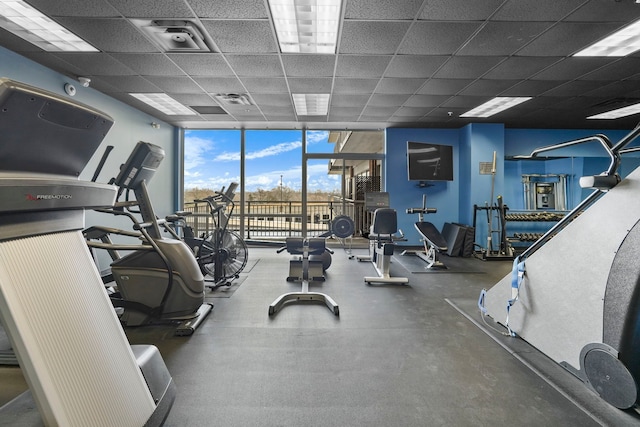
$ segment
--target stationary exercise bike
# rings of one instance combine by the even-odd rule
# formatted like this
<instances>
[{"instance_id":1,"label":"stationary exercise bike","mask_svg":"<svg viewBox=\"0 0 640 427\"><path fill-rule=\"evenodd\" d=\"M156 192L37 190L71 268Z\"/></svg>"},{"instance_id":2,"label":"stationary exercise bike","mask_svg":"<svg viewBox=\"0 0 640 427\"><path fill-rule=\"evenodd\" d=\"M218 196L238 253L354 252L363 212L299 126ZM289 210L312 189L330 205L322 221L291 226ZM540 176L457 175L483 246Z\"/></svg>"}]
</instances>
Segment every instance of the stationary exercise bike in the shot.
<instances>
[{"instance_id":1,"label":"stationary exercise bike","mask_svg":"<svg viewBox=\"0 0 640 427\"><path fill-rule=\"evenodd\" d=\"M231 285L234 279L238 278L240 273L246 265L248 257L248 249L246 244L239 234L232 230L228 230L228 223L235 206L233 199L238 183L232 182L227 189L218 190L212 195L194 202L207 203L214 225L213 231L207 235L196 237L193 232L193 228L187 225L185 217L192 212L177 212L166 217L164 227L174 238L181 239L190 247L194 254L201 271L205 277L205 285L212 289Z\"/></svg>"},{"instance_id":2,"label":"stationary exercise bike","mask_svg":"<svg viewBox=\"0 0 640 427\"><path fill-rule=\"evenodd\" d=\"M117 176L109 182L118 188L116 202L112 208L96 209L96 211L118 216L126 216L132 221L134 232L101 226L93 226L82 231L90 249L105 249L112 259L110 275L102 279L107 284L110 279L115 282L115 287L110 288L110 298L124 326L135 326L157 323L178 323L175 335L191 335L210 312L213 306L204 302L204 279L193 254L187 245L181 240L162 238L160 228L164 220L157 220L145 185L153 176L164 157L163 149L147 142L139 142ZM116 244L111 239L112 235L129 237L139 240L139 244ZM120 256L119 250L132 251L125 256ZM135 194L135 200L129 200L130 190ZM125 201L118 201L123 194L127 195Z\"/></svg>"},{"instance_id":3,"label":"stationary exercise bike","mask_svg":"<svg viewBox=\"0 0 640 427\"><path fill-rule=\"evenodd\" d=\"M404 235L397 225L397 213L395 209L389 208L389 195L386 191L376 193L367 193L365 196L365 206L369 211L373 211L372 223L369 229L368 237L369 241L369 255L359 255L355 258L359 261L371 261L378 276L364 276L364 282L368 284L375 283L400 284L407 284L409 280L405 277L391 277L390 272L391 257L394 253L395 247L395 241L404 239Z\"/></svg>"}]
</instances>

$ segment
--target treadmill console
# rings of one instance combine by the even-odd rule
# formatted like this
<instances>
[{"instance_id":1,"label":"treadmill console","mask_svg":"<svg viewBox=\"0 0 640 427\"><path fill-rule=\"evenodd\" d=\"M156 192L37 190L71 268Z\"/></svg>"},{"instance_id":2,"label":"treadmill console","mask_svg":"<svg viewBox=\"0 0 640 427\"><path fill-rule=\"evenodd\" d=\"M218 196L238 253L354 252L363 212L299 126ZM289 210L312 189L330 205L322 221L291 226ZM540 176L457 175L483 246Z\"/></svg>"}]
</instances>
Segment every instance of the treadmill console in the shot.
<instances>
[{"instance_id":1,"label":"treadmill console","mask_svg":"<svg viewBox=\"0 0 640 427\"><path fill-rule=\"evenodd\" d=\"M87 209L113 205L115 198L115 189L110 185L81 181L78 177L92 157L113 124L113 119L104 113L51 92L5 78L0 78L0 201L1 225L26 221L22 214L49 211L63 211Z\"/></svg>"},{"instance_id":2,"label":"treadmill console","mask_svg":"<svg viewBox=\"0 0 640 427\"><path fill-rule=\"evenodd\" d=\"M101 143L113 124L113 119L104 113L51 92L5 78L0 78L0 171L21 172L78 177Z\"/></svg>"}]
</instances>

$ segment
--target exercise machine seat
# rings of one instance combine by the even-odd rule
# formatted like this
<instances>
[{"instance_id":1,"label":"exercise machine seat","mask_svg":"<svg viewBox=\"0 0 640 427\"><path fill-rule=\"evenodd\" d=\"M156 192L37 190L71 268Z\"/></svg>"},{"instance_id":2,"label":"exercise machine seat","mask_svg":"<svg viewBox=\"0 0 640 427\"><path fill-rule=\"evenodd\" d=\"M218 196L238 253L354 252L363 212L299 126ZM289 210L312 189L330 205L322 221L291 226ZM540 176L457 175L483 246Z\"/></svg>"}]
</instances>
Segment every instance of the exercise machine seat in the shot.
<instances>
[{"instance_id":1,"label":"exercise machine seat","mask_svg":"<svg viewBox=\"0 0 640 427\"><path fill-rule=\"evenodd\" d=\"M374 211L369 237L370 240L390 239L390 236L398 231L397 222L397 213L395 209L389 208L379 208Z\"/></svg>"},{"instance_id":2,"label":"exercise machine seat","mask_svg":"<svg viewBox=\"0 0 640 427\"><path fill-rule=\"evenodd\" d=\"M439 252L445 252L448 250L447 243L442 235L431 222L416 222L415 226L419 233L432 244L434 245Z\"/></svg>"},{"instance_id":3,"label":"exercise machine seat","mask_svg":"<svg viewBox=\"0 0 640 427\"><path fill-rule=\"evenodd\" d=\"M326 248L326 242L324 238L310 238L306 239L306 247L305 244L305 239L301 238L286 238L286 251L291 254L296 255L303 255L305 252L309 255L321 255L325 252Z\"/></svg>"},{"instance_id":4,"label":"exercise machine seat","mask_svg":"<svg viewBox=\"0 0 640 427\"><path fill-rule=\"evenodd\" d=\"M326 243L325 238L314 238L288 237L285 242L285 246L276 251L279 253L285 250L292 255L301 255L301 257L296 257L289 262L289 275L286 281L300 281L302 286L301 292L288 292L278 297L269 307L269 316L276 314L287 302L312 301L318 301L323 303L337 316L339 316L339 306L329 295L318 292L309 292L309 282L321 282L325 280L323 273L323 260L310 260L311 255L319 256L325 252L334 253L326 247Z\"/></svg>"}]
</instances>

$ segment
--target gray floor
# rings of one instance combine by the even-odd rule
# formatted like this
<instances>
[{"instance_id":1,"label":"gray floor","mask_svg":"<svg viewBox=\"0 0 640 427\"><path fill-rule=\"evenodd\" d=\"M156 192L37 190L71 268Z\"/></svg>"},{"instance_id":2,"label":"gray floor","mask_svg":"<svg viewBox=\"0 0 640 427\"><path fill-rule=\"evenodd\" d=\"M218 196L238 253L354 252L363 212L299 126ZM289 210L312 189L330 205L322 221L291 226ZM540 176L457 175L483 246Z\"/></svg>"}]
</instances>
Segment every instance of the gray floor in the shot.
<instances>
[{"instance_id":1,"label":"gray floor","mask_svg":"<svg viewBox=\"0 0 640 427\"><path fill-rule=\"evenodd\" d=\"M165 426L503 426L555 426L640 425L638 414L613 409L579 385L574 378L521 341L494 335L480 322L474 306L480 290L491 286L511 270L511 262L456 258L445 260L452 267L446 272L426 273L420 260L410 255L394 260L392 274L410 277L409 285L364 285L363 276L374 274L372 264L351 259L338 247L324 283L311 285L311 289L329 294L340 306L340 317L334 316L324 305L313 303L291 303L274 316L268 316L268 305L280 294L301 289L299 284L287 282L289 254L276 254L275 248L249 248L250 262L234 292L218 292L207 299L216 305L212 314L192 337L174 337L168 327L136 328L127 332L131 342L157 344L180 391ZM0 368L0 404L25 387L17 368ZM365 254L367 250L354 250L353 254Z\"/></svg>"}]
</instances>

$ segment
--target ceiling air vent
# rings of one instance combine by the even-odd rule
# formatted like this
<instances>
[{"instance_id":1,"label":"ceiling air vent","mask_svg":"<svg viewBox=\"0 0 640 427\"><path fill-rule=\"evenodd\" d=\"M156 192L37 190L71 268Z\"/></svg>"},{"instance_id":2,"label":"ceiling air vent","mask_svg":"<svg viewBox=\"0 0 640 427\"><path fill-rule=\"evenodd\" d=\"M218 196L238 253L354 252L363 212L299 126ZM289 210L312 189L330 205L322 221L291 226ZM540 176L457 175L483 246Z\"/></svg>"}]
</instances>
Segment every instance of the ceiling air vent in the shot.
<instances>
[{"instance_id":1,"label":"ceiling air vent","mask_svg":"<svg viewBox=\"0 0 640 427\"><path fill-rule=\"evenodd\" d=\"M182 20L149 20L131 19L132 23L135 25L155 43L162 49L167 52L209 52L211 51L203 35L194 22Z\"/></svg>"},{"instance_id":2,"label":"ceiling air vent","mask_svg":"<svg viewBox=\"0 0 640 427\"><path fill-rule=\"evenodd\" d=\"M227 113L222 107L218 106L191 106L189 107L201 114L227 114Z\"/></svg>"},{"instance_id":3,"label":"ceiling air vent","mask_svg":"<svg viewBox=\"0 0 640 427\"><path fill-rule=\"evenodd\" d=\"M253 103L248 95L244 94L229 93L227 94L217 94L213 97L218 101L218 103L224 106L244 106L253 105Z\"/></svg>"}]
</instances>

